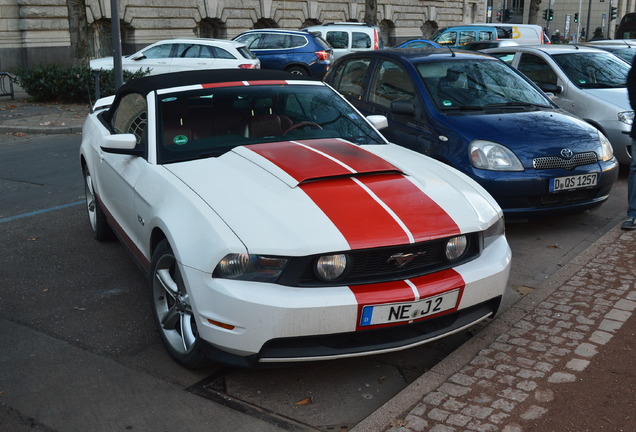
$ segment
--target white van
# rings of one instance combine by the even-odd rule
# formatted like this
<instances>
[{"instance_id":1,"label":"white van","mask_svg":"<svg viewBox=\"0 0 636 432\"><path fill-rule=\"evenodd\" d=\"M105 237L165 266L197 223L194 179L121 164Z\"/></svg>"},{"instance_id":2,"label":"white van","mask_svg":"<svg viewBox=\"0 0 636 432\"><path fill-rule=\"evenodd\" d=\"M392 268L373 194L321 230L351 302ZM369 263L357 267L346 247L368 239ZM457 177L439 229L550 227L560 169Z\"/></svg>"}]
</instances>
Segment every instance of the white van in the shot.
<instances>
[{"instance_id":1,"label":"white van","mask_svg":"<svg viewBox=\"0 0 636 432\"><path fill-rule=\"evenodd\" d=\"M521 45L526 45L550 43L550 41L545 38L543 30L540 25L526 24L498 23L475 23L466 25L473 26L485 26L496 27L498 34L498 39L511 39Z\"/></svg>"},{"instance_id":2,"label":"white van","mask_svg":"<svg viewBox=\"0 0 636 432\"><path fill-rule=\"evenodd\" d=\"M318 32L331 46L333 50L333 57L336 59L344 55L352 52L368 50L376 50L383 47L379 35L379 27L368 25L363 23L345 22L336 22L322 25L316 25L301 29L310 32Z\"/></svg>"}]
</instances>

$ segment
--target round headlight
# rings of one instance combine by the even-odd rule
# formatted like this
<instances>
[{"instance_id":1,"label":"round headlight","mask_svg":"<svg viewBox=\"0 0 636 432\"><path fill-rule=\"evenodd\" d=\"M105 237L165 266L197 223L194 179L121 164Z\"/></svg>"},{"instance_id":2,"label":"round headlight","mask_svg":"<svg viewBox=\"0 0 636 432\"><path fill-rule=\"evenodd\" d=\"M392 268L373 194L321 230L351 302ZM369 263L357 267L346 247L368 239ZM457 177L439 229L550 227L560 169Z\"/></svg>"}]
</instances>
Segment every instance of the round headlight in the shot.
<instances>
[{"instance_id":1,"label":"round headlight","mask_svg":"<svg viewBox=\"0 0 636 432\"><path fill-rule=\"evenodd\" d=\"M342 276L347 267L347 256L344 254L337 254L333 255L323 256L318 259L316 266L316 272L320 279L327 281L332 281Z\"/></svg>"},{"instance_id":2,"label":"round headlight","mask_svg":"<svg viewBox=\"0 0 636 432\"><path fill-rule=\"evenodd\" d=\"M216 269L220 277L229 278L234 278L239 276L248 270L250 262L250 255L243 253L232 253L225 256L219 263Z\"/></svg>"},{"instance_id":3,"label":"round headlight","mask_svg":"<svg viewBox=\"0 0 636 432\"><path fill-rule=\"evenodd\" d=\"M461 236L454 237L449 240L446 245L446 249L445 253L447 258L450 260L454 260L462 256L466 250L467 246L467 237L464 235L459 235Z\"/></svg>"}]
</instances>

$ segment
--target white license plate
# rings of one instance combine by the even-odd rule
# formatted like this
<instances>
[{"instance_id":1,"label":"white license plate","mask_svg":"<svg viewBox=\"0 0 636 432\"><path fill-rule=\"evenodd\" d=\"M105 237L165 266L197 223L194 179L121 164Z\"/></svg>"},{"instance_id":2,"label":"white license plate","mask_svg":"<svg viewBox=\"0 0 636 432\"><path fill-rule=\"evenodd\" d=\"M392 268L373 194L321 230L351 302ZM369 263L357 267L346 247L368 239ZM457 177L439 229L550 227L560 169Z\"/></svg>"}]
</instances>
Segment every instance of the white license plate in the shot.
<instances>
[{"instance_id":1,"label":"white license plate","mask_svg":"<svg viewBox=\"0 0 636 432\"><path fill-rule=\"evenodd\" d=\"M459 295L459 289L438 295L411 302L363 306L362 315L360 325L365 326L399 322L410 321L436 314L455 308Z\"/></svg>"},{"instance_id":2,"label":"white license plate","mask_svg":"<svg viewBox=\"0 0 636 432\"><path fill-rule=\"evenodd\" d=\"M586 174L562 177L554 178L550 179L549 188L550 192L583 188L592 187L597 185L598 177L598 173L589 173L591 174Z\"/></svg>"}]
</instances>

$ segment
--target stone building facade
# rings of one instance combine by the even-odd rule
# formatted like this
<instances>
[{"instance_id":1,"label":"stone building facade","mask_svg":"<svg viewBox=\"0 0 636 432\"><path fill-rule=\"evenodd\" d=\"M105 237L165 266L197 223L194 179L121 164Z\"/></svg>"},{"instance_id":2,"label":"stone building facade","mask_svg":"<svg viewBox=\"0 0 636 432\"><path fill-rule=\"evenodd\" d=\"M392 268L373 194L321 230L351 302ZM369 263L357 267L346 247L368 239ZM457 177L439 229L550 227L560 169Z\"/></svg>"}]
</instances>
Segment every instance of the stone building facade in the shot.
<instances>
[{"instance_id":1,"label":"stone building facade","mask_svg":"<svg viewBox=\"0 0 636 432\"><path fill-rule=\"evenodd\" d=\"M155 41L176 37L200 37L231 38L245 30L254 28L275 27L297 29L309 25L338 21L364 21L364 0L344 1L332 0L118 0L123 53L129 54ZM65 64L70 62L70 39L67 7L65 0L0 0L0 71L12 71L18 68L50 63ZM431 36L441 27L466 23L496 21L497 10L510 9L512 23L526 23L531 0L378 0L378 20L384 45L391 45L410 38ZM589 28L602 27L605 35L613 36L613 32L623 14L635 11L636 0L542 0L537 24L548 27L548 23L542 19L542 11L550 6L554 11L554 19L549 24L549 33L558 31L567 39L580 36L581 30L589 24L586 17L590 16ZM111 56L111 0L86 0L91 57ZM609 22L608 16L611 5L618 8L618 20ZM575 13L579 14L579 23L574 22Z\"/></svg>"},{"instance_id":2,"label":"stone building facade","mask_svg":"<svg viewBox=\"0 0 636 432\"><path fill-rule=\"evenodd\" d=\"M363 21L365 9L364 0L346 2L330 0L119 0L118 4L123 50L125 55L156 41L177 37L200 37L231 38L245 30L254 28L275 27L296 29L309 25L338 21ZM70 61L70 42L67 6L65 0L0 0L0 71L11 71L17 68L51 63L64 64ZM438 28L450 25L484 21L486 17L485 0L378 0L378 19L384 44L389 45L412 37L430 37ZM111 56L111 0L86 0L89 30L91 57Z\"/></svg>"}]
</instances>

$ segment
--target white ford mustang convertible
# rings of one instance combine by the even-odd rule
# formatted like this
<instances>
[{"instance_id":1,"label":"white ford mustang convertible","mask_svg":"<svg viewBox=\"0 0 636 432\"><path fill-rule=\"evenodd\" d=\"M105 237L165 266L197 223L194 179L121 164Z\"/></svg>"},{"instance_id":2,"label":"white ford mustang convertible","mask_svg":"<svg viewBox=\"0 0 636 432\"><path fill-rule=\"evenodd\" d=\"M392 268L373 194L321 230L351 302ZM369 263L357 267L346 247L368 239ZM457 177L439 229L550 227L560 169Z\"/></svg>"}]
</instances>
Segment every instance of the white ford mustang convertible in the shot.
<instances>
[{"instance_id":1,"label":"white ford mustang convertible","mask_svg":"<svg viewBox=\"0 0 636 432\"><path fill-rule=\"evenodd\" d=\"M186 367L198 367L212 360L248 367L267 362L287 362L342 358L395 351L429 342L464 329L495 315L507 284L511 253L505 236L501 208L480 186L454 169L387 141L377 130L387 124L384 116L363 117L327 84L278 71L258 70L220 70L184 72L146 77L124 84L114 97L99 100L85 122L80 152L89 221L95 238L103 240L116 235L147 273L154 317L167 352Z\"/></svg>"}]
</instances>

